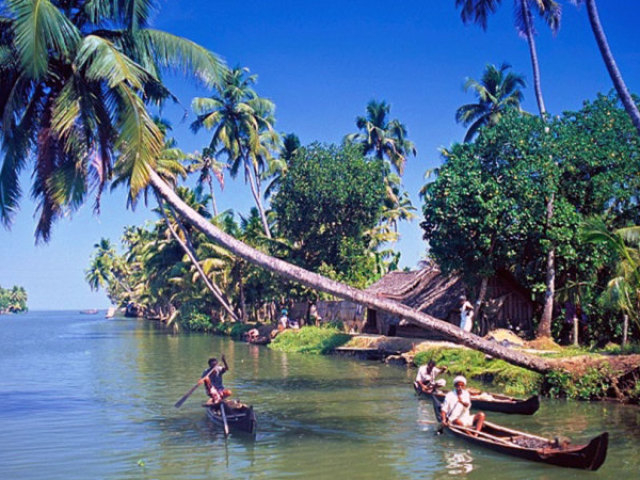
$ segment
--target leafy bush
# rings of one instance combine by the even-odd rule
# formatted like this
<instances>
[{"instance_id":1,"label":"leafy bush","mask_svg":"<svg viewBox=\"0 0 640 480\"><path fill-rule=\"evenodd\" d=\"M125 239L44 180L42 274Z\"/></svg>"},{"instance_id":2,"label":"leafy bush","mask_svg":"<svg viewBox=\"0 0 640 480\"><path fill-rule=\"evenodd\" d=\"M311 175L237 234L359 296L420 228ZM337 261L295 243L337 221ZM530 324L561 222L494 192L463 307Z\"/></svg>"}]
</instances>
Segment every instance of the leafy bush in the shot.
<instances>
[{"instance_id":1,"label":"leafy bush","mask_svg":"<svg viewBox=\"0 0 640 480\"><path fill-rule=\"evenodd\" d=\"M225 322L216 324L214 328L214 332L220 335L230 336L235 339L241 339L245 333L256 326L252 324L241 323L237 322Z\"/></svg>"},{"instance_id":2,"label":"leafy bush","mask_svg":"<svg viewBox=\"0 0 640 480\"><path fill-rule=\"evenodd\" d=\"M179 321L180 325L188 330L193 331L199 331L206 332L211 331L213 326L211 320L209 316L203 313L192 310L188 310L190 311L180 313Z\"/></svg>"},{"instance_id":3,"label":"leafy bush","mask_svg":"<svg viewBox=\"0 0 640 480\"><path fill-rule=\"evenodd\" d=\"M584 400L600 399L606 397L607 392L611 387L610 372L606 369L589 368L585 373L575 377L570 373L562 370L555 370L547 373L544 380L543 391L551 397L558 398L564 398Z\"/></svg>"},{"instance_id":4,"label":"leafy bush","mask_svg":"<svg viewBox=\"0 0 640 480\"><path fill-rule=\"evenodd\" d=\"M348 342L351 337L347 334L341 332L336 329L332 328L308 326L297 330L287 330L281 333L271 342L269 347L279 351L318 354L325 354Z\"/></svg>"}]
</instances>

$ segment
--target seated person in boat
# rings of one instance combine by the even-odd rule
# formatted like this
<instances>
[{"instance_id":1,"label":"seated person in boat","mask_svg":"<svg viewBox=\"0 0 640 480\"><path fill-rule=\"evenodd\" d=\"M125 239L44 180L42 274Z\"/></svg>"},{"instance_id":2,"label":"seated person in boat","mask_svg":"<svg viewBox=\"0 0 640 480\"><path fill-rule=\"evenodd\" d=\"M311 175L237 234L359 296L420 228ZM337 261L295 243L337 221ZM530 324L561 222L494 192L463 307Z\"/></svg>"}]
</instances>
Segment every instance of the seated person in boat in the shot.
<instances>
[{"instance_id":1,"label":"seated person in boat","mask_svg":"<svg viewBox=\"0 0 640 480\"><path fill-rule=\"evenodd\" d=\"M248 342L256 341L259 337L260 336L259 331L257 328L252 328L252 329L245 333Z\"/></svg>"},{"instance_id":2,"label":"seated person in boat","mask_svg":"<svg viewBox=\"0 0 640 480\"><path fill-rule=\"evenodd\" d=\"M222 380L222 375L229 370L224 353L221 357L223 365L219 364L216 358L210 358L208 362L209 368L204 371L201 378L198 383L200 384L204 383L207 394L210 398L207 403L218 404L225 398L231 396L231 391L224 388Z\"/></svg>"},{"instance_id":3,"label":"seated person in boat","mask_svg":"<svg viewBox=\"0 0 640 480\"><path fill-rule=\"evenodd\" d=\"M426 365L422 365L418 370L414 385L418 389L427 394L431 393L438 387L442 387L446 384L446 380L441 380L436 383L436 377L447 370L446 366L438 368L433 360L430 360Z\"/></svg>"},{"instance_id":4,"label":"seated person in boat","mask_svg":"<svg viewBox=\"0 0 640 480\"><path fill-rule=\"evenodd\" d=\"M467 382L464 376L456 376L453 382L454 386L454 390L448 392L442 405L441 414L442 423L446 426L449 424L470 428L474 427L477 432L481 431L485 418L485 414L481 412L475 415L471 415L469 411L471 406L470 394L466 389Z\"/></svg>"},{"instance_id":5,"label":"seated person in boat","mask_svg":"<svg viewBox=\"0 0 640 480\"><path fill-rule=\"evenodd\" d=\"M298 321L297 320L289 319L288 322L288 328L293 329L299 329L300 327L300 325Z\"/></svg>"}]
</instances>

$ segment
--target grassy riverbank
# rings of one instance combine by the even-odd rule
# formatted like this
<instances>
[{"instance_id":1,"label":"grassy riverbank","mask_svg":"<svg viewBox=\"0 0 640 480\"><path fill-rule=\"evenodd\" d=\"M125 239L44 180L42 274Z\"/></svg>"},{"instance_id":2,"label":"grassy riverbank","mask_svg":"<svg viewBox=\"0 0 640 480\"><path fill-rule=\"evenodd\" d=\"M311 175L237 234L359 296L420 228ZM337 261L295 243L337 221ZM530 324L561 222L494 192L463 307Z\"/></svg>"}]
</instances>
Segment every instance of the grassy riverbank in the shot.
<instances>
[{"instance_id":1,"label":"grassy riverbank","mask_svg":"<svg viewBox=\"0 0 640 480\"><path fill-rule=\"evenodd\" d=\"M287 330L279 334L270 344L270 348L279 351L318 354L329 354L336 348L345 344L351 339L351 336L335 328L330 328L309 326L296 330Z\"/></svg>"}]
</instances>

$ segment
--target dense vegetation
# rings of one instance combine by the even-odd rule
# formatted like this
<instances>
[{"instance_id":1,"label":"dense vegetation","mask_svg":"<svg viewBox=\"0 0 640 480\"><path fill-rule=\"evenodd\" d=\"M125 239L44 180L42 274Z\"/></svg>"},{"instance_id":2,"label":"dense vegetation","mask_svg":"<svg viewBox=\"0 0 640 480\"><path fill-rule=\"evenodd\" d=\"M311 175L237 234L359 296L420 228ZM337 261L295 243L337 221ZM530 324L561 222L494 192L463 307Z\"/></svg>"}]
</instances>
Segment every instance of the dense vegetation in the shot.
<instances>
[{"instance_id":1,"label":"dense vegetation","mask_svg":"<svg viewBox=\"0 0 640 480\"><path fill-rule=\"evenodd\" d=\"M27 302L27 294L24 288L19 286L14 286L10 289L5 289L0 286L0 314L5 313L18 313L28 311Z\"/></svg>"},{"instance_id":2,"label":"dense vegetation","mask_svg":"<svg viewBox=\"0 0 640 480\"><path fill-rule=\"evenodd\" d=\"M98 243L86 277L93 288L106 287L114 304L136 304L149 315L170 321L176 318L188 328L210 329L214 319L246 320L284 300L313 298L319 294L302 285L394 312L395 304L346 287L366 285L396 266L399 254L393 250L398 222L412 218L414 209L401 183L404 166L416 152L402 121L390 118L390 106L384 101L371 101L340 147L301 146L292 135L283 139L275 130L274 104L254 91L255 78L245 68L227 69L212 52L186 39L150 28L154 2L134 0L103 1L5 0L0 7L0 139L3 163L0 172L0 221L9 226L19 206L24 169L33 168L32 194L37 204L36 239L48 241L53 223L81 206L93 191L98 209L103 190L110 185L126 185L129 205L155 197L160 221L148 226L126 228L120 254L107 238ZM639 339L640 271L637 225L638 136L640 116L606 47L601 49L618 95L587 102L581 111L551 118L544 107L531 8L555 31L561 18L555 1L533 3L516 1L516 27L529 43L539 118L520 111L522 76L506 74L507 66L489 69L481 82L468 81L478 100L458 111L458 120L469 126L468 143L449 147L434 182L424 186L423 225L431 250L427 253L449 271L461 271L482 304L482 281L499 268L509 270L530 290L541 307L539 336L561 335L565 304L588 315L588 341L620 340L622 319L632 320L632 338ZM154 118L165 100L174 98L162 80L166 71L180 71L210 90L210 95L193 99L194 130L208 129L213 137L201 154L182 153L169 137L167 123ZM245 180L257 206L251 212L217 212L211 186L214 177L221 181L226 171ZM462 20L484 26L500 2L459 0ZM606 43L592 0L586 5L598 44ZM179 185L188 174L196 174L201 187L208 186L211 195ZM302 228L304 213L314 214L314 222ZM491 353L491 343L478 341L475 347ZM297 265L325 274L320 277ZM462 336L460 342L477 342Z\"/></svg>"}]
</instances>

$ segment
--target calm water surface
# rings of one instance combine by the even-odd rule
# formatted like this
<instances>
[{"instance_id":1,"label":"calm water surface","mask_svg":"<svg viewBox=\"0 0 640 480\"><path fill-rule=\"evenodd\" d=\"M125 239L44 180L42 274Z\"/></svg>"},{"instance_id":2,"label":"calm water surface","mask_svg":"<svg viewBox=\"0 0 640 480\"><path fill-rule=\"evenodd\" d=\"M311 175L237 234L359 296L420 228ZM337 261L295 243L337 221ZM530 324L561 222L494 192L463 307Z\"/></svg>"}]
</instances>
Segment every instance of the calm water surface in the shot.
<instances>
[{"instance_id":1,"label":"calm water surface","mask_svg":"<svg viewBox=\"0 0 640 480\"><path fill-rule=\"evenodd\" d=\"M429 402L416 400L408 384L414 373L403 368L343 358L285 354L219 337L196 334L172 335L150 322L128 319L105 320L99 315L81 315L75 312L37 312L0 318L0 479L275 479L279 478L402 479L601 479L638 479L640 475L640 407L595 403L544 401L539 412L532 417L491 415L499 423L544 435L563 434L582 441L607 429L611 435L608 459L598 472L582 472L523 461L482 450L471 450L463 441L435 434L434 413ZM233 433L228 440L209 423L201 406L205 393L199 389L179 410L172 405L196 382L209 356L225 352L231 369L225 376L225 384L242 400L255 406L259 425L256 439Z\"/></svg>"}]
</instances>

